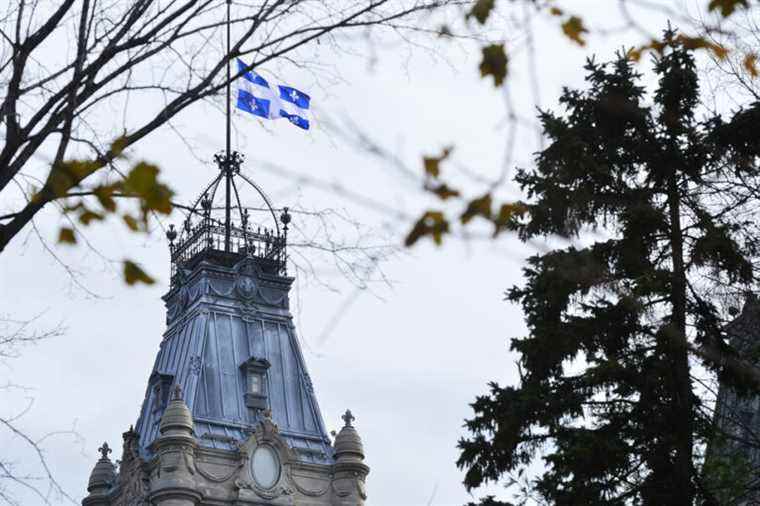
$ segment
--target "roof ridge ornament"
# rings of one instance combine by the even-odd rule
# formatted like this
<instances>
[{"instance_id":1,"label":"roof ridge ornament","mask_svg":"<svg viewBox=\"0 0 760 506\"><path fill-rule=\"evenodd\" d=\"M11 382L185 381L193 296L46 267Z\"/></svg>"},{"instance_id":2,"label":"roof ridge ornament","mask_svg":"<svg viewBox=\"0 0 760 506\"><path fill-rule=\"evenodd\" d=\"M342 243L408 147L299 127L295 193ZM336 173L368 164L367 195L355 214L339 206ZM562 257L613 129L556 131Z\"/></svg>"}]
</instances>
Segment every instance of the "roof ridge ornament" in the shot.
<instances>
[{"instance_id":1,"label":"roof ridge ornament","mask_svg":"<svg viewBox=\"0 0 760 506\"><path fill-rule=\"evenodd\" d=\"M112 449L109 446L107 442L104 442L102 446L98 448L98 450L101 454L101 460L110 460L108 456L108 454L112 453Z\"/></svg>"},{"instance_id":2,"label":"roof ridge ornament","mask_svg":"<svg viewBox=\"0 0 760 506\"><path fill-rule=\"evenodd\" d=\"M347 409L345 413L341 417L344 421L345 425L343 426L348 427L353 427L352 422L356 420L350 409Z\"/></svg>"}]
</instances>

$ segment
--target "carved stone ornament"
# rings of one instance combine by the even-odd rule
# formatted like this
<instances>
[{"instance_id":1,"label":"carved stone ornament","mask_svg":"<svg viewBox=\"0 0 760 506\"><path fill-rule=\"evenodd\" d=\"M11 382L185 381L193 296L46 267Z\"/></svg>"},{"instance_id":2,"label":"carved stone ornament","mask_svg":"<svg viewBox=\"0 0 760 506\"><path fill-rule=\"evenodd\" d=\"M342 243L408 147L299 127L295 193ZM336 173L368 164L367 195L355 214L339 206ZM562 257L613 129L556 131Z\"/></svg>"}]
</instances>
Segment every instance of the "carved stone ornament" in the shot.
<instances>
[{"instance_id":1,"label":"carved stone ornament","mask_svg":"<svg viewBox=\"0 0 760 506\"><path fill-rule=\"evenodd\" d=\"M236 272L236 277L234 286L237 294L241 299L248 301L252 300L255 296L257 291L256 280L258 276L258 269L253 258L251 257L246 257L237 264L235 268Z\"/></svg>"},{"instance_id":2,"label":"carved stone ornament","mask_svg":"<svg viewBox=\"0 0 760 506\"><path fill-rule=\"evenodd\" d=\"M277 427L269 417L265 416L258 424L255 431L240 447L241 460L243 464L240 468L235 483L239 490L239 499L244 500L259 498L270 501L277 500L285 500L286 504L290 502L287 498L296 492L289 478L291 463L294 459L294 454L281 438ZM268 465L278 467L263 480L257 477L256 463L257 455L269 455Z\"/></svg>"},{"instance_id":3,"label":"carved stone ornament","mask_svg":"<svg viewBox=\"0 0 760 506\"><path fill-rule=\"evenodd\" d=\"M124 442L122 458L119 471L119 493L113 502L113 506L148 506L147 496L149 491L149 477L143 468L143 462L137 452L138 435L131 427L123 436Z\"/></svg>"},{"instance_id":4,"label":"carved stone ornament","mask_svg":"<svg viewBox=\"0 0 760 506\"><path fill-rule=\"evenodd\" d=\"M333 492L339 497L344 498L352 496L355 492L362 500L367 500L367 495L366 486L361 476L355 473L353 478L345 478L335 479L332 483Z\"/></svg>"}]
</instances>

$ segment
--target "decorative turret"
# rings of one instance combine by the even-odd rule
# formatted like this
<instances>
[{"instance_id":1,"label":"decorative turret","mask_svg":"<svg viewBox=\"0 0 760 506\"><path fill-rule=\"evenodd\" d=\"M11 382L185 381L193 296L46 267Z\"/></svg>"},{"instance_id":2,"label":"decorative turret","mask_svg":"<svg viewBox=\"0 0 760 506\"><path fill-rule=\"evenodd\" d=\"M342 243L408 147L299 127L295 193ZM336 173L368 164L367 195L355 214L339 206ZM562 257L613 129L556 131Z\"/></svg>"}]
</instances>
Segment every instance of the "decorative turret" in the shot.
<instances>
[{"instance_id":1,"label":"decorative turret","mask_svg":"<svg viewBox=\"0 0 760 506\"><path fill-rule=\"evenodd\" d=\"M172 399L161 417L159 428L162 437L173 436L192 436L193 430L193 421L191 413L182 396L181 387L177 384L174 388Z\"/></svg>"},{"instance_id":2,"label":"decorative turret","mask_svg":"<svg viewBox=\"0 0 760 506\"><path fill-rule=\"evenodd\" d=\"M114 482L115 476L114 466L108 456L112 451L106 442L98 449L102 455L92 470L89 480L87 490L89 494L83 501L83 506L100 506L109 505L108 493Z\"/></svg>"},{"instance_id":3,"label":"decorative turret","mask_svg":"<svg viewBox=\"0 0 760 506\"><path fill-rule=\"evenodd\" d=\"M355 418L349 409L341 417L344 421L344 426L336 437L334 445L336 460L339 463L361 463L364 459L364 451L362 442L358 433L352 424Z\"/></svg>"},{"instance_id":4,"label":"decorative turret","mask_svg":"<svg viewBox=\"0 0 760 506\"><path fill-rule=\"evenodd\" d=\"M335 438L334 446L335 460L335 475L333 486L335 496L332 504L350 506L362 506L367 497L365 481L370 468L363 463L364 457L364 451L361 439L353 424L355 418L349 409L343 416L344 426Z\"/></svg>"},{"instance_id":5,"label":"decorative turret","mask_svg":"<svg viewBox=\"0 0 760 506\"><path fill-rule=\"evenodd\" d=\"M182 396L182 391L180 385L175 385L171 399L162 416L159 424L160 436L155 442L155 446L158 456L158 468L156 473L152 476L150 497L151 503L160 506L194 506L200 501L201 496L197 489L194 477L196 473L194 459L197 443L193 434L193 421L191 413Z\"/></svg>"}]
</instances>

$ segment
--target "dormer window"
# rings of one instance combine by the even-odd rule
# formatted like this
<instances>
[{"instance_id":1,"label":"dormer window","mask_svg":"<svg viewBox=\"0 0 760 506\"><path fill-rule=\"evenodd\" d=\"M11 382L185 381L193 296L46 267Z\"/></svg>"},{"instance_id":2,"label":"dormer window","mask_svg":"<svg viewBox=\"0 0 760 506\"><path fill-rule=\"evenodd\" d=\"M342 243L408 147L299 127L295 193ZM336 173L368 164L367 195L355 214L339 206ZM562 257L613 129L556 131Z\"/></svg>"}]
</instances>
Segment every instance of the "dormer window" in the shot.
<instances>
[{"instance_id":1,"label":"dormer window","mask_svg":"<svg viewBox=\"0 0 760 506\"><path fill-rule=\"evenodd\" d=\"M271 364L266 359L254 357L252 357L241 365L241 369L245 375L246 383L245 403L247 407L256 410L263 410L268 408L266 382L266 374Z\"/></svg>"},{"instance_id":2,"label":"dormer window","mask_svg":"<svg viewBox=\"0 0 760 506\"><path fill-rule=\"evenodd\" d=\"M262 394L263 376L258 373L252 372L248 374L248 393L255 394Z\"/></svg>"},{"instance_id":3,"label":"dormer window","mask_svg":"<svg viewBox=\"0 0 760 506\"><path fill-rule=\"evenodd\" d=\"M153 392L153 412L162 412L165 408L168 402L170 388L174 379L173 375L154 373L149 380L149 383L152 384Z\"/></svg>"}]
</instances>

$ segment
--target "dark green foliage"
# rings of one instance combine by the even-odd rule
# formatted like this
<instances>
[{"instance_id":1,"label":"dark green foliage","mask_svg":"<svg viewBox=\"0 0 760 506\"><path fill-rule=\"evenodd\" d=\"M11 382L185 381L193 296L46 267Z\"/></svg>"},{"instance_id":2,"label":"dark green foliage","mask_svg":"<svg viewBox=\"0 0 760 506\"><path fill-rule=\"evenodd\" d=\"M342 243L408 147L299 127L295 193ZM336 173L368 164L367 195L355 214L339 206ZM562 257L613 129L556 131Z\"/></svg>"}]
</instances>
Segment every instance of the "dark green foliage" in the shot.
<instances>
[{"instance_id":1,"label":"dark green foliage","mask_svg":"<svg viewBox=\"0 0 760 506\"><path fill-rule=\"evenodd\" d=\"M705 343L729 355L722 309L714 296L716 286L729 286L738 293L754 284L753 262L757 256L756 231L748 213L757 203L758 155L760 151L760 105L738 112L728 120L718 117L698 118L699 88L692 55L671 31L664 36L665 52L653 64L659 83L652 96L647 96L635 67L622 55L611 64L587 63L587 91L565 90L560 101L566 113L542 112L541 121L550 145L536 156L536 169L518 171L516 179L528 196L527 211L517 228L521 240L565 238L576 244L532 257L524 271L526 284L509 290L506 298L523 306L530 335L512 340L511 349L519 354L520 384L510 388L491 383L490 392L473 402L474 417L465 423L472 435L460 441L459 466L465 470L468 490L529 469L543 469L531 483L534 492L550 504L572 505L607 504L689 505L711 500L711 491L702 483L700 454L712 433L711 415L691 378L695 358L733 384L747 386L745 379L699 353ZM487 497L481 505L506 504Z\"/></svg>"}]
</instances>

